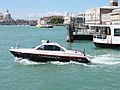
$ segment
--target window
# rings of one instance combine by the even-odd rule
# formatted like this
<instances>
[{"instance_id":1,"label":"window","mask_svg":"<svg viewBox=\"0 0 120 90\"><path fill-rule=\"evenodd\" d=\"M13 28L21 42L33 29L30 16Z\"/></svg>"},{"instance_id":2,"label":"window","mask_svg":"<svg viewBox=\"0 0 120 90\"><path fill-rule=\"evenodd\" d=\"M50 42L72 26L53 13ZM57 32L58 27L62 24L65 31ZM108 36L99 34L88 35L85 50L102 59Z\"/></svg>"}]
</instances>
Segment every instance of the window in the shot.
<instances>
[{"instance_id":1,"label":"window","mask_svg":"<svg viewBox=\"0 0 120 90\"><path fill-rule=\"evenodd\" d=\"M43 45L38 48L36 49L39 50L44 50L57 51L65 51L63 49L58 46L54 45Z\"/></svg>"},{"instance_id":2,"label":"window","mask_svg":"<svg viewBox=\"0 0 120 90\"><path fill-rule=\"evenodd\" d=\"M114 29L114 36L120 36L120 29L116 29L118 28Z\"/></svg>"},{"instance_id":3,"label":"window","mask_svg":"<svg viewBox=\"0 0 120 90\"><path fill-rule=\"evenodd\" d=\"M105 31L106 29L106 34L109 35L111 35L111 29L109 27L106 27Z\"/></svg>"},{"instance_id":4,"label":"window","mask_svg":"<svg viewBox=\"0 0 120 90\"><path fill-rule=\"evenodd\" d=\"M53 45L44 45L44 50L53 50Z\"/></svg>"},{"instance_id":5,"label":"window","mask_svg":"<svg viewBox=\"0 0 120 90\"><path fill-rule=\"evenodd\" d=\"M99 26L95 26L91 27L92 29L92 31L93 29L95 33L94 34L94 38L105 39L106 39L107 35L111 35L111 31L110 27L105 27L101 26L103 27Z\"/></svg>"},{"instance_id":6,"label":"window","mask_svg":"<svg viewBox=\"0 0 120 90\"><path fill-rule=\"evenodd\" d=\"M42 45L41 47L37 48L37 50L53 50L53 45Z\"/></svg>"},{"instance_id":7,"label":"window","mask_svg":"<svg viewBox=\"0 0 120 90\"><path fill-rule=\"evenodd\" d=\"M57 46L54 46L54 51L61 51L61 48Z\"/></svg>"},{"instance_id":8,"label":"window","mask_svg":"<svg viewBox=\"0 0 120 90\"><path fill-rule=\"evenodd\" d=\"M43 45L38 48L36 49L39 50L44 50L44 45Z\"/></svg>"}]
</instances>

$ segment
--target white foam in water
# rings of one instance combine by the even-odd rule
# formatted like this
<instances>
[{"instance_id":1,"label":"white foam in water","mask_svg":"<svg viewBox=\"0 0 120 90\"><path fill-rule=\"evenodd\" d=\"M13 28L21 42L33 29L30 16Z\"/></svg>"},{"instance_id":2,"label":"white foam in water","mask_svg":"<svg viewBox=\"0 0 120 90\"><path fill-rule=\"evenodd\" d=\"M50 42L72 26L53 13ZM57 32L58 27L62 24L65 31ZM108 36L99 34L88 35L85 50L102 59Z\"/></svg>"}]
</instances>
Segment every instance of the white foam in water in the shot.
<instances>
[{"instance_id":1,"label":"white foam in water","mask_svg":"<svg viewBox=\"0 0 120 90\"><path fill-rule=\"evenodd\" d=\"M64 62L54 61L56 62L51 62L52 64L59 65L63 65L74 64L81 65L87 67L96 67L96 65L87 64L85 63L81 63L73 61L68 62Z\"/></svg>"},{"instance_id":2,"label":"white foam in water","mask_svg":"<svg viewBox=\"0 0 120 90\"><path fill-rule=\"evenodd\" d=\"M70 63L68 62L63 62L55 61L50 62L53 64L60 65L65 65Z\"/></svg>"},{"instance_id":3,"label":"white foam in water","mask_svg":"<svg viewBox=\"0 0 120 90\"><path fill-rule=\"evenodd\" d=\"M25 65L35 65L42 64L46 64L48 63L35 62L31 61L27 59L15 58L15 62L18 62ZM75 64L80 65L93 67L95 65L88 65L84 63L75 62L75 61L66 62L52 61L53 62L49 62L56 65L62 65Z\"/></svg>"},{"instance_id":4,"label":"white foam in water","mask_svg":"<svg viewBox=\"0 0 120 90\"><path fill-rule=\"evenodd\" d=\"M62 65L73 64L82 64L84 63L74 62L76 61L65 62L53 61L50 63L58 65Z\"/></svg>"},{"instance_id":5,"label":"white foam in water","mask_svg":"<svg viewBox=\"0 0 120 90\"><path fill-rule=\"evenodd\" d=\"M91 61L93 63L100 64L113 65L120 64L120 58L113 56L115 55L110 54L107 54L103 55L99 55L94 57Z\"/></svg>"},{"instance_id":6,"label":"white foam in water","mask_svg":"<svg viewBox=\"0 0 120 90\"><path fill-rule=\"evenodd\" d=\"M57 65L61 65L74 64L82 64L84 63L74 62L76 61L65 62L53 61L49 63L51 63Z\"/></svg>"},{"instance_id":7,"label":"white foam in water","mask_svg":"<svg viewBox=\"0 0 120 90\"><path fill-rule=\"evenodd\" d=\"M31 65L42 64L46 64L44 63L34 62L27 59L15 58L15 62L18 62L25 65Z\"/></svg>"}]
</instances>

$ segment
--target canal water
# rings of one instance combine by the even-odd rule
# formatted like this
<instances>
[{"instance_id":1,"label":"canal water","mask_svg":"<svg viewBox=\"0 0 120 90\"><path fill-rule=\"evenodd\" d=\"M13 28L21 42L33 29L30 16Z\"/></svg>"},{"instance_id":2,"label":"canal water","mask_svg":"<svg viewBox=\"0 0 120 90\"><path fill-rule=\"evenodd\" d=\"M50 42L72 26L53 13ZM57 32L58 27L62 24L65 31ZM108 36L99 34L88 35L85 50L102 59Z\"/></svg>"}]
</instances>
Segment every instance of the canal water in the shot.
<instances>
[{"instance_id":1,"label":"canal water","mask_svg":"<svg viewBox=\"0 0 120 90\"><path fill-rule=\"evenodd\" d=\"M75 41L71 43L66 42L66 40L67 30L63 27L57 26L59 27L49 28L38 28L27 26L0 26L0 90L119 90L120 88L120 50L114 49L106 49L96 48L93 43L92 41ZM56 42L60 44L68 49L79 50L82 52L85 49L87 57L91 58L91 62L87 64L83 64L74 62L64 63L60 62L42 63L31 62L27 60L23 60L19 61L15 58L13 56L9 51L10 46L11 47L15 47L16 45L20 45L21 48L28 47L26 48L33 47L40 44L41 40L49 40L52 42Z\"/></svg>"}]
</instances>

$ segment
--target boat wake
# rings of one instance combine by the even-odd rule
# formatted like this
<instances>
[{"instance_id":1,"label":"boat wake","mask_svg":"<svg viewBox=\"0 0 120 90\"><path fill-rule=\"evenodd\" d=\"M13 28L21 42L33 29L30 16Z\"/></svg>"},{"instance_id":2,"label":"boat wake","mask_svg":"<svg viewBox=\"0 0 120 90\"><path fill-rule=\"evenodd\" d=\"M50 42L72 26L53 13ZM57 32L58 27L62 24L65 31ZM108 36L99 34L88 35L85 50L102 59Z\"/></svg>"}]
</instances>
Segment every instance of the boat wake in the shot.
<instances>
[{"instance_id":1,"label":"boat wake","mask_svg":"<svg viewBox=\"0 0 120 90\"><path fill-rule=\"evenodd\" d=\"M34 62L27 59L15 58L15 62L16 62L26 65L34 65L43 64L47 64L45 63Z\"/></svg>"},{"instance_id":2,"label":"boat wake","mask_svg":"<svg viewBox=\"0 0 120 90\"><path fill-rule=\"evenodd\" d=\"M116 55L112 53L110 54L106 54L102 55L94 56L95 57L91 59L91 62L94 64L100 64L109 65L113 65L120 64L120 55Z\"/></svg>"},{"instance_id":3,"label":"boat wake","mask_svg":"<svg viewBox=\"0 0 120 90\"><path fill-rule=\"evenodd\" d=\"M44 62L39 62L31 61L27 59L24 59L15 57L14 63L15 62L16 62L26 65L32 65L45 64L49 63L57 65L61 65L74 64L82 65L87 66L87 64L85 63L80 63L75 61L65 62L56 61Z\"/></svg>"},{"instance_id":4,"label":"boat wake","mask_svg":"<svg viewBox=\"0 0 120 90\"><path fill-rule=\"evenodd\" d=\"M78 65L87 66L94 67L94 65L87 64L85 63L81 63L73 61L67 62L61 62L57 61L55 62L51 62L52 64L59 65L63 65L74 64Z\"/></svg>"},{"instance_id":5,"label":"boat wake","mask_svg":"<svg viewBox=\"0 0 120 90\"><path fill-rule=\"evenodd\" d=\"M42 64L46 64L50 63L56 65L61 65L62 67L62 65L75 64L79 65L86 66L94 67L94 65L90 65L89 63L89 65L85 63L81 63L73 61L67 62L62 62L56 61L46 62L48 63L44 62L46 63L40 62L34 62L27 59L15 58L15 62L17 62L24 65L35 65Z\"/></svg>"}]
</instances>

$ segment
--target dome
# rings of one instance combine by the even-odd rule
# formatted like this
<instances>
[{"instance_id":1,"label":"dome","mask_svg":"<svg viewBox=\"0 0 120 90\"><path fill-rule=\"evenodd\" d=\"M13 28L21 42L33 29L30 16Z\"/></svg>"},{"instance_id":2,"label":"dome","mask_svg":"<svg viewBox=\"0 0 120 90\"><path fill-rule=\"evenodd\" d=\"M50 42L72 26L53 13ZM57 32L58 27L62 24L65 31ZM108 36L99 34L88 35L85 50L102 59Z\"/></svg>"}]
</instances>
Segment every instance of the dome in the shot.
<instances>
[{"instance_id":1,"label":"dome","mask_svg":"<svg viewBox=\"0 0 120 90\"><path fill-rule=\"evenodd\" d=\"M11 15L7 9L7 13L6 11L4 19L6 20L10 20L11 19Z\"/></svg>"}]
</instances>

